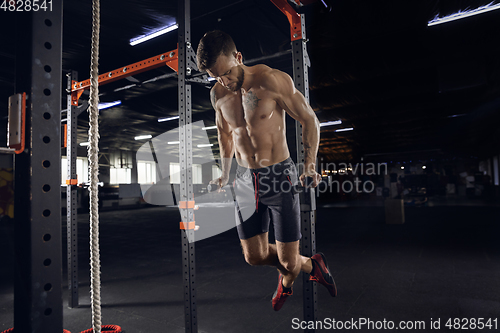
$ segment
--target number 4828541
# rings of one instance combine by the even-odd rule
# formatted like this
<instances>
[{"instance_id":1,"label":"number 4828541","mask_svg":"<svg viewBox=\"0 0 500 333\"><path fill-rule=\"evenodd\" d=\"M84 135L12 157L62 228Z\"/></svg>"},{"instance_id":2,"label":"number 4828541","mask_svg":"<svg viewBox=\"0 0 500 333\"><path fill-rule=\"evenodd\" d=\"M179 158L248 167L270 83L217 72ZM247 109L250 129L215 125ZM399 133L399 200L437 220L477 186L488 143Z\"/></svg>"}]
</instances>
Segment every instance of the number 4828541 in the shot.
<instances>
[{"instance_id":1,"label":"number 4828541","mask_svg":"<svg viewBox=\"0 0 500 333\"><path fill-rule=\"evenodd\" d=\"M48 0L3 0L2 4L0 7L1 10L6 11L19 11L23 12L32 11L52 11L52 0L46 1Z\"/></svg>"}]
</instances>

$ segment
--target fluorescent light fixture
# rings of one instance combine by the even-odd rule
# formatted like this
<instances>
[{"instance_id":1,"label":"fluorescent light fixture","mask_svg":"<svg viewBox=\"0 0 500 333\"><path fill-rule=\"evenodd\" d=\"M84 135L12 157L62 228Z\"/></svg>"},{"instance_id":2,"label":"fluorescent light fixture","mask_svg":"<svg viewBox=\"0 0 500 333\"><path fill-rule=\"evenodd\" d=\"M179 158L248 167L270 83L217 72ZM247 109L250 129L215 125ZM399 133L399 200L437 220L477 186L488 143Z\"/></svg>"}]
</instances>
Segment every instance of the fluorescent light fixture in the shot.
<instances>
[{"instance_id":1,"label":"fluorescent light fixture","mask_svg":"<svg viewBox=\"0 0 500 333\"><path fill-rule=\"evenodd\" d=\"M448 22L464 18L483 13L495 10L500 8L500 4L495 4L494 6L492 1L490 4L472 10L460 11L457 13L444 17L441 18L437 17L433 19L434 20L428 22L428 26L433 26L439 24Z\"/></svg>"},{"instance_id":2,"label":"fluorescent light fixture","mask_svg":"<svg viewBox=\"0 0 500 333\"><path fill-rule=\"evenodd\" d=\"M89 146L90 144L90 142L84 142L80 143L80 146Z\"/></svg>"},{"instance_id":3,"label":"fluorescent light fixture","mask_svg":"<svg viewBox=\"0 0 500 333\"><path fill-rule=\"evenodd\" d=\"M352 128L348 128L338 129L334 131L337 132L350 131L354 129L355 128L350 127Z\"/></svg>"},{"instance_id":4,"label":"fluorescent light fixture","mask_svg":"<svg viewBox=\"0 0 500 333\"><path fill-rule=\"evenodd\" d=\"M209 127L203 127L202 130L208 130L215 129L218 127L216 126L211 126Z\"/></svg>"},{"instance_id":5,"label":"fluorescent light fixture","mask_svg":"<svg viewBox=\"0 0 500 333\"><path fill-rule=\"evenodd\" d=\"M98 110L101 110L110 108L121 104L122 103L121 100L116 100L118 101L103 103L99 103L98 106Z\"/></svg>"},{"instance_id":6,"label":"fluorescent light fixture","mask_svg":"<svg viewBox=\"0 0 500 333\"><path fill-rule=\"evenodd\" d=\"M172 117L168 117L158 118L158 122L163 122L172 120L179 119L179 116L176 116Z\"/></svg>"},{"instance_id":7,"label":"fluorescent light fixture","mask_svg":"<svg viewBox=\"0 0 500 333\"><path fill-rule=\"evenodd\" d=\"M173 25L166 27L160 29L152 33L137 37L130 40L130 46L134 46L138 44L154 38L174 30L178 28L178 24L173 24Z\"/></svg>"},{"instance_id":8,"label":"fluorescent light fixture","mask_svg":"<svg viewBox=\"0 0 500 333\"><path fill-rule=\"evenodd\" d=\"M331 121L320 123L320 127L336 125L342 124L342 121L340 120L336 120L338 121Z\"/></svg>"},{"instance_id":9,"label":"fluorescent light fixture","mask_svg":"<svg viewBox=\"0 0 500 333\"><path fill-rule=\"evenodd\" d=\"M167 144L178 144L181 142L179 141L174 141L170 142L167 142Z\"/></svg>"},{"instance_id":10,"label":"fluorescent light fixture","mask_svg":"<svg viewBox=\"0 0 500 333\"><path fill-rule=\"evenodd\" d=\"M214 145L215 144L199 144L201 145L197 145L197 147L210 147Z\"/></svg>"},{"instance_id":11,"label":"fluorescent light fixture","mask_svg":"<svg viewBox=\"0 0 500 333\"><path fill-rule=\"evenodd\" d=\"M140 135L142 136L137 136L134 138L135 140L150 139L152 138L152 135Z\"/></svg>"}]
</instances>

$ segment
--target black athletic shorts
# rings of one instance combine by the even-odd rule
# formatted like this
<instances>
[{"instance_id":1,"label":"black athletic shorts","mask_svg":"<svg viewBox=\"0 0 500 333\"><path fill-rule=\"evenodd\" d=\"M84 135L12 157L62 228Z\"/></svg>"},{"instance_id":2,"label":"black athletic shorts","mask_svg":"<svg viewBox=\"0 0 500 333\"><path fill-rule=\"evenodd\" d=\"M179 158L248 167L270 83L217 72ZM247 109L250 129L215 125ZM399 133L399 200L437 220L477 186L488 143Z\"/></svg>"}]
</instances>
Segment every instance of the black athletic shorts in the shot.
<instances>
[{"instance_id":1,"label":"black athletic shorts","mask_svg":"<svg viewBox=\"0 0 500 333\"><path fill-rule=\"evenodd\" d=\"M289 158L281 162L267 167L256 169L251 169L240 166L237 167L235 181L234 180L235 210L238 234L240 239L246 239L269 231L270 222L273 222L276 241L284 242L293 242L301 239L300 224L300 210L299 195L294 191L294 186L298 184L297 170L293 160Z\"/></svg>"}]
</instances>

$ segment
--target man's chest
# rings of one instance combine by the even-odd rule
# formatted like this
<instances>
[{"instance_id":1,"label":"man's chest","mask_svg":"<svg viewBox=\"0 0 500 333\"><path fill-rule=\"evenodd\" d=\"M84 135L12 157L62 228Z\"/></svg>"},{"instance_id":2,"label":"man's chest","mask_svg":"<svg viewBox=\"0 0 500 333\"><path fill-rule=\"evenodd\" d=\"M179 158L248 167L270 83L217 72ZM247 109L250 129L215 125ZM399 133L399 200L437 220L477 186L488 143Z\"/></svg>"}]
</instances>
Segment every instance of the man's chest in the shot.
<instances>
[{"instance_id":1,"label":"man's chest","mask_svg":"<svg viewBox=\"0 0 500 333\"><path fill-rule=\"evenodd\" d=\"M225 120L234 128L248 125L252 126L258 126L265 121L270 119L275 115L277 106L274 96L264 90L252 89L246 93L228 94L220 101L220 106L222 114Z\"/></svg>"}]
</instances>

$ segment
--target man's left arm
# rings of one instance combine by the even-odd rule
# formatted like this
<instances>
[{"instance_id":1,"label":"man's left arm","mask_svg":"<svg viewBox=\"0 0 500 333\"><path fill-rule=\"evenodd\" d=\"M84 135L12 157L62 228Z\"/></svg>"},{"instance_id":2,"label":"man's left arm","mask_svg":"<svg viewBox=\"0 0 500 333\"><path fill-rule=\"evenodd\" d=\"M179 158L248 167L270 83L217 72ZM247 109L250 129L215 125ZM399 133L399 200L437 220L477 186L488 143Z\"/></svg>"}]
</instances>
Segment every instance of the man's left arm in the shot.
<instances>
[{"instance_id":1,"label":"man's left arm","mask_svg":"<svg viewBox=\"0 0 500 333\"><path fill-rule=\"evenodd\" d=\"M311 107L301 92L296 89L292 80L288 74L274 70L273 75L278 95L278 104L294 119L300 122L302 126L302 136L304 148L304 170L299 179L304 186L304 177L313 177L312 187L316 187L321 180L321 176L316 171L316 159L318 151L320 136L320 128L319 121Z\"/></svg>"}]
</instances>

